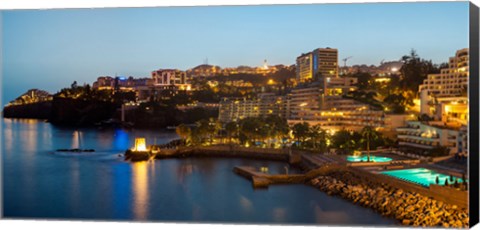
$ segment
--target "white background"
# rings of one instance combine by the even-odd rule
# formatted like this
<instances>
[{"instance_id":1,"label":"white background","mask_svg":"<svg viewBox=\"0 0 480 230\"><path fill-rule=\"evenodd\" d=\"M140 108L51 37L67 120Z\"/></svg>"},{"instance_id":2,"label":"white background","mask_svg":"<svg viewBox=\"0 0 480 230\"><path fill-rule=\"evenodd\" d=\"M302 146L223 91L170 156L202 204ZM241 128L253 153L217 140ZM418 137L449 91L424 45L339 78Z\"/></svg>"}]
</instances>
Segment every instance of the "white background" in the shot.
<instances>
[{"instance_id":1,"label":"white background","mask_svg":"<svg viewBox=\"0 0 480 230\"><path fill-rule=\"evenodd\" d=\"M367 0L296 0L226 0L222 1L218 0L138 0L65 0L61 1L57 0L0 0L0 9L41 9L64 8L88 8L111 7L136 7L159 6L182 6L205 5L236 5L259 4L289 4L312 3L351 3L374 2L379 2L381 1ZM113 222L56 221L32 220L27 221L23 220L0 220L0 229L61 229L65 230L88 229L113 229L117 230L129 229L139 229L143 230L154 229L179 229L222 230L228 229L237 230L248 230L252 229L273 230L301 230L318 229L325 226L283 226L261 225L203 224L189 224L181 223L175 224L153 223ZM390 0L383 0L380 2L416 2L413 0L406 0L402 1ZM349 229L353 229L350 227L331 227L328 229L338 229L342 230ZM480 7L480 0L472 0L476 5ZM368 227L357 227L354 229L365 229ZM375 228L378 229L388 229L386 228ZM445 0L435 0L439 2ZM475 229L479 229L478 225Z\"/></svg>"}]
</instances>

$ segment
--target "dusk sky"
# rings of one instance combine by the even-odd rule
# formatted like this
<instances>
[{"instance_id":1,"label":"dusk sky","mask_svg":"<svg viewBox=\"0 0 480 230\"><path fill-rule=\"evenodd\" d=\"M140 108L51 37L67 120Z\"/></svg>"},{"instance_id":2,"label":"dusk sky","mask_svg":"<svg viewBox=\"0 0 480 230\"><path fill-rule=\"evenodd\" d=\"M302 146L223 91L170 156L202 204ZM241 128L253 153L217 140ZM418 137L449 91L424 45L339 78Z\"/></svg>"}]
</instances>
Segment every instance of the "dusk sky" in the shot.
<instances>
[{"instance_id":1,"label":"dusk sky","mask_svg":"<svg viewBox=\"0 0 480 230\"><path fill-rule=\"evenodd\" d=\"M2 12L2 40L3 52L2 81L3 105L32 88L42 89L54 93L62 88L67 87L75 80L80 84L94 82L99 75L149 77L151 71L162 68L176 68L185 70L203 63L206 57L210 64L226 67L234 67L240 65L260 66L266 58L269 64L294 64L298 55L320 47L330 47L339 49L339 63L343 66L342 58L353 56L346 64L379 64L381 60L397 60L414 48L422 58L430 59L435 63L445 62L459 49L468 47L468 2L432 3L339 4L271 6L205 7L186 7L56 10L19 10Z\"/></svg>"}]
</instances>

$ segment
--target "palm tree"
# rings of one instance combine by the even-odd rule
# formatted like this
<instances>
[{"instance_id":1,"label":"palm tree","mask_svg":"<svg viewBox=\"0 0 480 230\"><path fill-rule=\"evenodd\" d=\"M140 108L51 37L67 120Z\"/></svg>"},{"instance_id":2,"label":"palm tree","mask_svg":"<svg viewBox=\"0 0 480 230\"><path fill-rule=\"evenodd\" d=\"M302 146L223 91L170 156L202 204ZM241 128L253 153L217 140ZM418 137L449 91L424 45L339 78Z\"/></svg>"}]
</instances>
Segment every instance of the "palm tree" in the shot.
<instances>
[{"instance_id":1,"label":"palm tree","mask_svg":"<svg viewBox=\"0 0 480 230\"><path fill-rule=\"evenodd\" d=\"M372 140L378 137L378 136L375 130L370 126L365 126L362 130L362 137L365 138L366 138L367 144L367 162L371 161L370 160L370 140Z\"/></svg>"},{"instance_id":2,"label":"palm tree","mask_svg":"<svg viewBox=\"0 0 480 230\"><path fill-rule=\"evenodd\" d=\"M319 125L315 125L311 127L310 127L309 131L309 135L312 140L312 145L315 150L316 148L316 143L318 140L322 131L321 127Z\"/></svg>"}]
</instances>

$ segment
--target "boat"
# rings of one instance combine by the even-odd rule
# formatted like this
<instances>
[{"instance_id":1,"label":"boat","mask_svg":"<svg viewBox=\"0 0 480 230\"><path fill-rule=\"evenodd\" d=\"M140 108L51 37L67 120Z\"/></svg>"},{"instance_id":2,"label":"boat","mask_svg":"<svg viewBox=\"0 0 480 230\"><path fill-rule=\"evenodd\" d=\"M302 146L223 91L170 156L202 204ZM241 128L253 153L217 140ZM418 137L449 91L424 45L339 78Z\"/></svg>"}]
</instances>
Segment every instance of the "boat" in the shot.
<instances>
[{"instance_id":1,"label":"boat","mask_svg":"<svg viewBox=\"0 0 480 230\"><path fill-rule=\"evenodd\" d=\"M75 153L87 153L95 152L95 150L93 149L82 149L80 148L81 144L81 139L80 137L81 133L77 131L73 134L77 136L78 146L79 146L78 148L66 149L57 149L56 152L60 152Z\"/></svg>"}]
</instances>

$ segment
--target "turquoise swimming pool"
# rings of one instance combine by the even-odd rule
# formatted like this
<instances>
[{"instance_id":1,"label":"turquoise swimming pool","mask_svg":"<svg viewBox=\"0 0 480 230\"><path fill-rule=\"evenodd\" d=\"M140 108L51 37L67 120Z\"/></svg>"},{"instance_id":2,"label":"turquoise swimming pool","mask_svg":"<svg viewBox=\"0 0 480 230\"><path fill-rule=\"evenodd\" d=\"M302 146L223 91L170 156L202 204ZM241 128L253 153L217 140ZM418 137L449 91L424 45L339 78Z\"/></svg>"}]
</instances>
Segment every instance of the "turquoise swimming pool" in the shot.
<instances>
[{"instance_id":1,"label":"turquoise swimming pool","mask_svg":"<svg viewBox=\"0 0 480 230\"><path fill-rule=\"evenodd\" d=\"M368 158L368 156L367 155L364 155L360 156L347 156L347 161L352 162L367 162ZM377 156L370 156L370 161L373 162L387 162L392 160L392 158Z\"/></svg>"},{"instance_id":2,"label":"turquoise swimming pool","mask_svg":"<svg viewBox=\"0 0 480 230\"><path fill-rule=\"evenodd\" d=\"M444 185L447 178L449 184L453 184L456 179L460 183L464 181L461 178L453 177L453 181L450 181L450 175L441 174L429 169L423 168L414 168L410 169L394 170L388 171L384 171L380 173L397 178L406 181L414 183L421 185L428 188L430 184L436 184L436 179L438 175L440 185Z\"/></svg>"}]
</instances>

